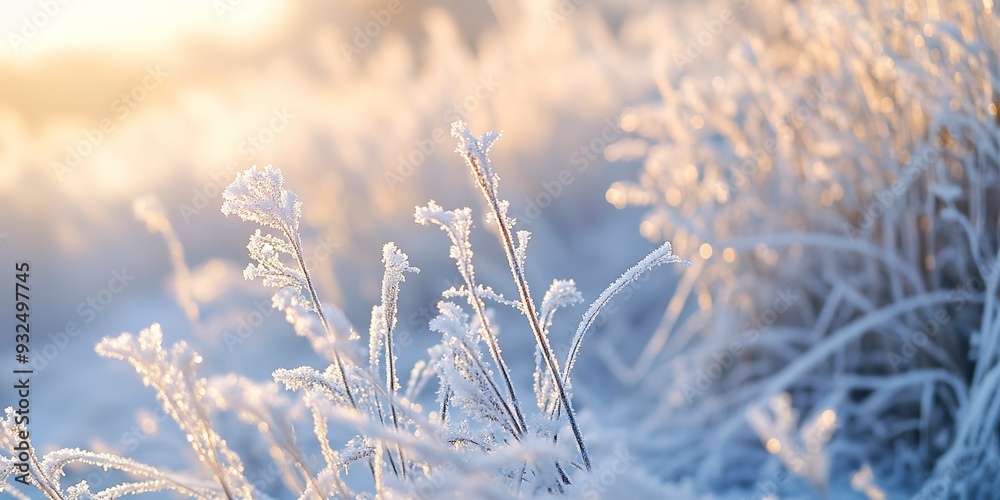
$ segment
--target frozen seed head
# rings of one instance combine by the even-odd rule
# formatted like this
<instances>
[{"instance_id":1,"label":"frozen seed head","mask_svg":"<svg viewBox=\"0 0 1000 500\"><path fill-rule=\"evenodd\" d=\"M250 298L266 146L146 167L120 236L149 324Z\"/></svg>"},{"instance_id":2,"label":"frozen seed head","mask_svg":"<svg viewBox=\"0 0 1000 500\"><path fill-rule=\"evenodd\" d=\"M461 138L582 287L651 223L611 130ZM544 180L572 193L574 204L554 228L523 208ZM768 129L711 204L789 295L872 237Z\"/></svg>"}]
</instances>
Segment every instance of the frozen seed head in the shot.
<instances>
[{"instance_id":1,"label":"frozen seed head","mask_svg":"<svg viewBox=\"0 0 1000 500\"><path fill-rule=\"evenodd\" d=\"M490 196L496 197L498 178L493 171L492 165L489 156L489 152L496 140L500 137L500 133L489 131L478 137L472 134L464 121L457 121L452 123L451 135L459 140L455 151L465 159L481 187Z\"/></svg>"},{"instance_id":2,"label":"frozen seed head","mask_svg":"<svg viewBox=\"0 0 1000 500\"><path fill-rule=\"evenodd\" d=\"M477 138L468 128L467 124L463 121L459 120L452 123L451 133L458 141L456 152L467 158L475 158L484 168L490 164L488 154L494 142L500 137L500 133L490 131L483 134Z\"/></svg>"},{"instance_id":3,"label":"frozen seed head","mask_svg":"<svg viewBox=\"0 0 1000 500\"><path fill-rule=\"evenodd\" d=\"M256 166L237 174L236 178L223 192L223 204L221 210L224 215L238 215L241 219L279 230L297 231L301 212L301 204L294 193L288 191L283 187L284 181L281 172L270 165L266 165L263 170L258 170Z\"/></svg>"}]
</instances>

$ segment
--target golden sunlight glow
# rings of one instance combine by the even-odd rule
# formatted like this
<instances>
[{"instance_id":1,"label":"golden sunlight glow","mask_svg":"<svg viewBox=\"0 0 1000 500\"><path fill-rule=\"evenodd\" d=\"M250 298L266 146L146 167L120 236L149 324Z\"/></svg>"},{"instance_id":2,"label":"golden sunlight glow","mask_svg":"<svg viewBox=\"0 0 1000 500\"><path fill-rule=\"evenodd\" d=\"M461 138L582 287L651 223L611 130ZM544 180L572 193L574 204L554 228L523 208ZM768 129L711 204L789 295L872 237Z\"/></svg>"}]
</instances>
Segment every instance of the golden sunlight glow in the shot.
<instances>
[{"instance_id":1,"label":"golden sunlight glow","mask_svg":"<svg viewBox=\"0 0 1000 500\"><path fill-rule=\"evenodd\" d=\"M617 183L606 191L606 200L617 208L624 208L627 202L627 196Z\"/></svg>"},{"instance_id":2,"label":"golden sunlight glow","mask_svg":"<svg viewBox=\"0 0 1000 500\"><path fill-rule=\"evenodd\" d=\"M682 194L680 190L674 187L671 187L666 190L665 197L668 204L672 206L678 206L682 201Z\"/></svg>"},{"instance_id":3,"label":"golden sunlight glow","mask_svg":"<svg viewBox=\"0 0 1000 500\"><path fill-rule=\"evenodd\" d=\"M769 453L776 454L781 451L781 444L779 440L775 438L769 438L766 443L766 448Z\"/></svg>"},{"instance_id":4,"label":"golden sunlight glow","mask_svg":"<svg viewBox=\"0 0 1000 500\"><path fill-rule=\"evenodd\" d=\"M640 234L647 239L655 241L661 239L661 233L658 227L653 221L646 219L641 222L640 227Z\"/></svg>"},{"instance_id":5,"label":"golden sunlight glow","mask_svg":"<svg viewBox=\"0 0 1000 500\"><path fill-rule=\"evenodd\" d=\"M730 263L735 261L736 257L736 253L734 249L730 247L726 247L723 251L722 255L725 262L729 262Z\"/></svg>"},{"instance_id":6,"label":"golden sunlight glow","mask_svg":"<svg viewBox=\"0 0 1000 500\"><path fill-rule=\"evenodd\" d=\"M638 119L637 115L633 113L628 112L621 115L619 123L621 128L626 132L631 132L635 131L638 123Z\"/></svg>"},{"instance_id":7,"label":"golden sunlight glow","mask_svg":"<svg viewBox=\"0 0 1000 500\"><path fill-rule=\"evenodd\" d=\"M198 34L212 34L251 40L260 38L277 25L276 21L289 14L290 3L279 2L179 0L172 2L131 2L127 0L92 0L85 2L56 2L51 8L43 9L38 1L17 0L13 2L13 14L0 19L0 31L13 36L0 45L0 59L4 56L16 57L35 56L61 50L87 50L98 49L107 51L137 53L161 50Z\"/></svg>"},{"instance_id":8,"label":"golden sunlight glow","mask_svg":"<svg viewBox=\"0 0 1000 500\"><path fill-rule=\"evenodd\" d=\"M698 170L696 166L691 164L689 164L684 167L684 171L685 179L689 182L695 182L698 178Z\"/></svg>"},{"instance_id":9,"label":"golden sunlight glow","mask_svg":"<svg viewBox=\"0 0 1000 500\"><path fill-rule=\"evenodd\" d=\"M823 190L820 195L820 199L821 203L824 207L830 207L833 202L833 198L832 193L828 190Z\"/></svg>"},{"instance_id":10,"label":"golden sunlight glow","mask_svg":"<svg viewBox=\"0 0 1000 500\"><path fill-rule=\"evenodd\" d=\"M139 425L142 432L148 435L155 435L158 431L158 423L156 419L151 415L147 414L140 417L140 423Z\"/></svg>"},{"instance_id":11,"label":"golden sunlight glow","mask_svg":"<svg viewBox=\"0 0 1000 500\"><path fill-rule=\"evenodd\" d=\"M713 253L713 249L711 245L707 243L703 243L699 248L699 254L703 259L707 259L711 257Z\"/></svg>"},{"instance_id":12,"label":"golden sunlight glow","mask_svg":"<svg viewBox=\"0 0 1000 500\"><path fill-rule=\"evenodd\" d=\"M698 305L701 310L711 310L713 302L711 295L707 292L704 291L698 294Z\"/></svg>"},{"instance_id":13,"label":"golden sunlight glow","mask_svg":"<svg viewBox=\"0 0 1000 500\"><path fill-rule=\"evenodd\" d=\"M827 409L822 412L821 416L822 422L828 426L831 426L835 424L836 420L836 415L835 411L831 409Z\"/></svg>"},{"instance_id":14,"label":"golden sunlight glow","mask_svg":"<svg viewBox=\"0 0 1000 500\"><path fill-rule=\"evenodd\" d=\"M834 200L839 200L843 198L843 190L840 184L833 184L830 188Z\"/></svg>"},{"instance_id":15,"label":"golden sunlight glow","mask_svg":"<svg viewBox=\"0 0 1000 500\"><path fill-rule=\"evenodd\" d=\"M889 97L883 97L880 101L880 110L884 113L888 113L893 111L894 107L893 100Z\"/></svg>"}]
</instances>

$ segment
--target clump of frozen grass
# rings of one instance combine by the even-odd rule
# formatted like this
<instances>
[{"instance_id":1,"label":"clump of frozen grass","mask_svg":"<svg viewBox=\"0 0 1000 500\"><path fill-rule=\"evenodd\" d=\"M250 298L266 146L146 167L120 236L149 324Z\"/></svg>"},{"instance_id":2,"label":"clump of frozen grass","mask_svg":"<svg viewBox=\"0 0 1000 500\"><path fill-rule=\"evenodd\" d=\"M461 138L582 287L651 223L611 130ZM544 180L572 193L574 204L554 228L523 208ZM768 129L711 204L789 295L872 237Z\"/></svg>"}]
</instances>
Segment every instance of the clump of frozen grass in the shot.
<instances>
[{"instance_id":1,"label":"clump of frozen grass","mask_svg":"<svg viewBox=\"0 0 1000 500\"><path fill-rule=\"evenodd\" d=\"M477 281L470 238L473 222L471 209L446 210L433 201L414 211L416 223L437 225L447 234L462 285L443 291L438 314L429 325L442 339L412 370L405 385L400 377L395 348L399 294L408 274L420 272L394 242L382 248L384 269L380 303L372 308L366 360L358 356L360 336L340 311L320 300L304 260L299 225L302 203L285 187L282 172L270 166L243 171L225 191L222 212L263 226L250 235L245 277L279 289L271 303L330 365L320 368L305 366L273 371L274 382L258 383L233 374L207 379L196 376L195 368L205 360L181 342L164 349L161 329L156 323L136 336L125 334L104 340L96 347L99 355L129 361L184 433L208 477L181 477L119 456L61 449L39 459L28 442L29 471L19 472L16 464L21 426L9 407L0 442L11 456L0 456L3 491L23 495L10 480L19 475L51 498L112 498L135 493L169 490L196 498L262 498L267 494L249 480L242 462L213 426L213 416L228 411L259 431L286 489L305 498L369 496L436 496L485 497L544 494L579 495L586 491L593 464L572 405L570 374L583 339L596 317L613 296L645 272L664 264L688 262L672 254L670 244L662 245L608 287L583 315L565 362L556 359L548 337L557 310L583 302L573 280L554 280L537 309L524 274L530 233L517 230L499 193L499 178L487 153L499 134L473 135L461 121L452 125L458 148L487 202L489 222L496 225L519 298L510 300ZM517 398L513 373L503 358L489 301L521 312L536 343L534 379L537 412ZM85 481L65 488L59 482L64 465L72 463L118 469L136 480L93 492ZM288 417L298 415L311 419L314 445L305 445L296 438ZM414 401L436 375L438 407L427 413ZM371 474L371 492L353 490L346 476L356 468ZM147 203L136 206L141 216L162 231L165 223ZM356 434L345 443L332 440L332 425ZM318 449L323 459L318 466L306 459L305 449Z\"/></svg>"},{"instance_id":2,"label":"clump of frozen grass","mask_svg":"<svg viewBox=\"0 0 1000 500\"><path fill-rule=\"evenodd\" d=\"M868 470L874 484L898 490L977 497L996 491L1000 452L1000 309L997 305L1000 279L1000 118L1000 24L993 2L811 1L766 3L743 16L754 28L742 31L723 65L704 59L683 74L658 73L662 101L628 110L624 117L639 134L609 148L609 157L644 158L644 171L637 182L613 184L606 197L617 206L638 205L650 208L639 229L652 240L668 233L680 252L702 254L682 281L658 329L636 362L604 356L623 382L654 389L654 381L669 381L652 413L641 408L647 431L663 438L636 444L684 459L663 461L659 472L668 478L694 477L701 491L741 488L770 479L766 443L792 432L754 424L743 408L765 407L776 394L791 394L800 427L828 410L836 412L837 432L826 445L829 482L816 482L810 468L801 471L818 489L845 488L855 471ZM693 439L709 434L707 444Z\"/></svg>"}]
</instances>

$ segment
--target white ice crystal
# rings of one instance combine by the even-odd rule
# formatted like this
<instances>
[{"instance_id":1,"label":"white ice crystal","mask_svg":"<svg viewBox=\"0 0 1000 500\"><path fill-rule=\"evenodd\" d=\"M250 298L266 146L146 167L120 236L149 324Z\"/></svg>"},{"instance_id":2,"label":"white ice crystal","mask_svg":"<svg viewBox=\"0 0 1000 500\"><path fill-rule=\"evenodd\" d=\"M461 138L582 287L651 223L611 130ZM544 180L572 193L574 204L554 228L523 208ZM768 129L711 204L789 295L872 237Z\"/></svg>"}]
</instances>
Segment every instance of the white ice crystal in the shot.
<instances>
[{"instance_id":1,"label":"white ice crystal","mask_svg":"<svg viewBox=\"0 0 1000 500\"><path fill-rule=\"evenodd\" d=\"M251 280L260 278L265 286L281 288L289 287L300 290L307 286L304 273L299 269L293 268L285 264L282 260L282 256L287 259L295 256L296 250L292 243L285 239L277 237L271 234L263 233L258 228L250 237L247 247L250 257L258 263L249 263L244 271L244 279Z\"/></svg>"},{"instance_id":2,"label":"white ice crystal","mask_svg":"<svg viewBox=\"0 0 1000 500\"><path fill-rule=\"evenodd\" d=\"M125 333L115 338L105 338L96 347L97 353L103 357L124 360L131 364L142 378L143 384L153 387L164 410L178 425L187 436L190 444L196 453L214 476L220 487L227 495L245 498L252 496L253 488L243 475L243 466L239 457L229 449L225 441L221 438L205 415L202 399L205 393L205 381L195 376L194 367L202 361L201 356L188 350L186 343L178 342L169 351L162 347L163 335L159 324L154 324L140 332L138 337Z\"/></svg>"},{"instance_id":3,"label":"white ice crystal","mask_svg":"<svg viewBox=\"0 0 1000 500\"><path fill-rule=\"evenodd\" d=\"M568 382L570 373L578 355L585 334L593 324L597 316L613 297L624 289L631 283L638 279L642 274L660 265L677 263L686 266L690 266L690 262L673 254L670 242L666 242L624 273L601 293L584 314L572 341L563 374L564 381Z\"/></svg>"},{"instance_id":4,"label":"white ice crystal","mask_svg":"<svg viewBox=\"0 0 1000 500\"><path fill-rule=\"evenodd\" d=\"M284 188L284 181L281 171L267 164L262 171L255 166L237 174L236 178L223 192L222 214L235 215L246 221L254 222L281 231L297 231L301 214L301 204L295 195Z\"/></svg>"},{"instance_id":5,"label":"white ice crystal","mask_svg":"<svg viewBox=\"0 0 1000 500\"><path fill-rule=\"evenodd\" d=\"M568 493L578 474L589 474L592 466L548 341L556 310L583 301L573 280L553 280L539 311L534 308L524 274L530 232L513 230L515 220L507 216L508 202L498 197L498 178L487 155L498 133L473 137L463 123L455 126L460 148L490 206L489 217L497 226L519 298L510 301L492 287L477 282L470 239L474 219L469 208L447 211L433 201L414 210L416 223L437 225L450 238L450 253L462 282L441 292L442 298L463 298L468 307L445 300L438 304L439 313L428 326L442 337L413 368L402 394L395 349L400 290L408 274L420 272L394 242L382 247L383 277L379 303L372 308L367 364L353 342L360 338L339 309L320 300L304 258L299 230L300 204L294 194L285 189L281 172L269 166L240 173L224 193L223 213L256 223L274 232L254 230L247 245L251 262L244 271L245 278L280 290L272 296L272 307L281 312L296 334L308 339L313 350L330 362L324 369L307 366L272 371L273 382L261 383L231 373L206 380L194 374L203 359L182 341L164 349L162 328L156 323L135 336L127 334L105 339L95 348L101 356L128 361L155 392L164 412L176 421L210 479L172 474L126 458L71 449L52 451L30 470L32 483L52 498L109 498L164 490L198 498L267 498L244 473L243 464L216 429L215 416L233 412L240 422L255 428L275 465L276 479L303 498L372 497L349 487L345 476L363 461L377 497L421 496L428 481L453 494L474 497ZM536 343L535 389L540 411L527 418L515 392L514 375L505 362L498 339L499 325L487 301L514 308L527 318ZM64 466L75 463L120 470L130 479L93 492L94 484L82 481L63 489L59 482ZM293 420L311 419L313 446L323 458L320 466L308 462ZM439 383L437 412L427 412L415 401L435 374ZM16 470L12 458L0 454L0 483L11 496L24 497L8 480ZM9 407L0 443L12 455L19 429ZM344 426L354 438L339 444L332 426ZM137 208L152 223L165 223L148 205ZM670 260L658 253L642 262L646 269ZM562 420L568 419L574 438L561 440ZM574 442L581 455L577 458L571 447Z\"/></svg>"}]
</instances>

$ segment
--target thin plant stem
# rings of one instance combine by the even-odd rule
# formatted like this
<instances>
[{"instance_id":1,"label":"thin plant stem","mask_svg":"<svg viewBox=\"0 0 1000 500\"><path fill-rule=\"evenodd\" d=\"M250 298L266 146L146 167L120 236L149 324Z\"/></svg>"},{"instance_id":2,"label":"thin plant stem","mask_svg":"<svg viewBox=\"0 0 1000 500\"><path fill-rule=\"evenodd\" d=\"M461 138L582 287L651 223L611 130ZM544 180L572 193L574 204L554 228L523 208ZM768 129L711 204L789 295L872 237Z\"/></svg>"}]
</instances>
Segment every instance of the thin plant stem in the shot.
<instances>
[{"instance_id":1,"label":"thin plant stem","mask_svg":"<svg viewBox=\"0 0 1000 500\"><path fill-rule=\"evenodd\" d=\"M297 233L285 227L284 232L287 239L293 243L294 255L297 263L305 278L308 291L318 317L326 334L330 339L334 339L335 337L323 311L322 305L313 284L310 273L305 264L301 249L301 239ZM344 368L339 349L333 348L334 362L342 380L346 394L350 402L355 409L360 411L347 380L346 372Z\"/></svg>"},{"instance_id":2,"label":"thin plant stem","mask_svg":"<svg viewBox=\"0 0 1000 500\"><path fill-rule=\"evenodd\" d=\"M477 183L485 196L499 227L502 245L505 251L515 284L520 296L524 312L556 387L562 404L566 409L567 416L585 467L588 472L592 470L590 459L583 438L582 433L578 425L568 396L561 378L558 362L553 355L551 347L539 324L535 307L529 293L520 264L516 256L512 235L507 223L506 214L501 210L498 199L491 194L489 184L485 176L485 170L473 154L465 154L466 158L473 170Z\"/></svg>"}]
</instances>

